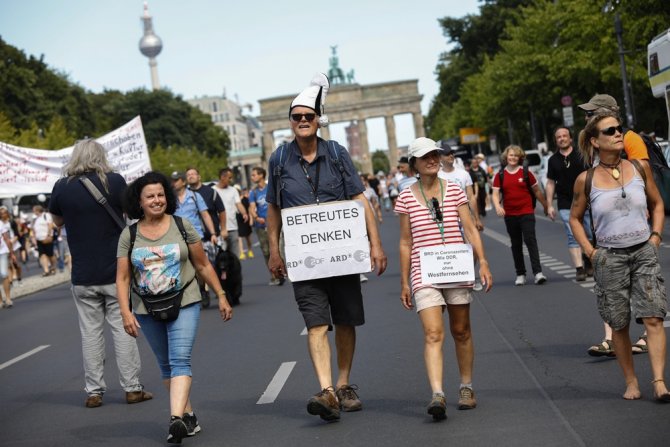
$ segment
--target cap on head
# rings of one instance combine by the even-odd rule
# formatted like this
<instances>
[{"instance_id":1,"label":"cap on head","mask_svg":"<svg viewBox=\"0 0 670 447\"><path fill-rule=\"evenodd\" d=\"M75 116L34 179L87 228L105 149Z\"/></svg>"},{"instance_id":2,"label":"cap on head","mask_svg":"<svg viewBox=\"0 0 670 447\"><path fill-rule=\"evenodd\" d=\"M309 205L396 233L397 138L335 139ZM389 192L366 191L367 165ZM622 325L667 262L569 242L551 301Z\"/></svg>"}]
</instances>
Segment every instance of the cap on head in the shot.
<instances>
[{"instance_id":1,"label":"cap on head","mask_svg":"<svg viewBox=\"0 0 670 447\"><path fill-rule=\"evenodd\" d=\"M313 76L309 86L300 93L291 103L289 111L289 116L293 107L301 106L309 108L315 111L317 115L322 116L323 112L325 101L329 88L329 81L326 75L322 73L318 73Z\"/></svg>"},{"instance_id":2,"label":"cap on head","mask_svg":"<svg viewBox=\"0 0 670 447\"><path fill-rule=\"evenodd\" d=\"M601 108L607 109L614 112L619 112L619 108L616 101L612 96L605 94L596 94L586 103L578 105L579 108L585 111L594 111Z\"/></svg>"},{"instance_id":3,"label":"cap on head","mask_svg":"<svg viewBox=\"0 0 670 447\"><path fill-rule=\"evenodd\" d=\"M185 181L186 177L185 173L181 171L175 171L171 174L171 178L172 180L176 180L180 179Z\"/></svg>"},{"instance_id":4,"label":"cap on head","mask_svg":"<svg viewBox=\"0 0 670 447\"><path fill-rule=\"evenodd\" d=\"M441 148L440 153L443 156L452 155L455 151L449 144L443 141L440 145Z\"/></svg>"},{"instance_id":5,"label":"cap on head","mask_svg":"<svg viewBox=\"0 0 670 447\"><path fill-rule=\"evenodd\" d=\"M408 151L408 158L411 159L416 157L420 158L429 153L435 151L441 151L441 149L434 140L424 137L419 137L412 142L409 146Z\"/></svg>"}]
</instances>

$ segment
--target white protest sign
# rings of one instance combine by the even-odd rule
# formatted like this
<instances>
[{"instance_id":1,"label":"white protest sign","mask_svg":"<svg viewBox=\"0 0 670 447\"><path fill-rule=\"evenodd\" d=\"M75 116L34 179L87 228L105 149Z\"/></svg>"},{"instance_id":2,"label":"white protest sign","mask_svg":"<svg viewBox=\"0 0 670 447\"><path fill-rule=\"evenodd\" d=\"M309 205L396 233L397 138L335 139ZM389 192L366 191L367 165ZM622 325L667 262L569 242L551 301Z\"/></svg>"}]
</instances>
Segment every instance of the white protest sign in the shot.
<instances>
[{"instance_id":1,"label":"white protest sign","mask_svg":"<svg viewBox=\"0 0 670 447\"><path fill-rule=\"evenodd\" d=\"M468 244L449 244L422 248L419 252L420 257L421 281L424 284L433 284L437 287L443 287L467 285L474 282L475 277L472 247Z\"/></svg>"},{"instance_id":2,"label":"white protest sign","mask_svg":"<svg viewBox=\"0 0 670 447\"><path fill-rule=\"evenodd\" d=\"M69 160L72 153L73 147L56 150L45 150L19 147L0 142L0 194L7 195L48 193L52 191L54 183L62 176L62 168ZM107 158L114 171L122 175L128 183L151 170L150 160L140 117L138 116L121 127L103 136L96 139L107 150Z\"/></svg>"},{"instance_id":3,"label":"white protest sign","mask_svg":"<svg viewBox=\"0 0 670 447\"><path fill-rule=\"evenodd\" d=\"M365 210L363 204L357 201L350 200L324 203L320 204L288 208L282 210L283 231L285 244L285 262L290 281L297 281L368 272L371 270L370 253L365 220Z\"/></svg>"}]
</instances>

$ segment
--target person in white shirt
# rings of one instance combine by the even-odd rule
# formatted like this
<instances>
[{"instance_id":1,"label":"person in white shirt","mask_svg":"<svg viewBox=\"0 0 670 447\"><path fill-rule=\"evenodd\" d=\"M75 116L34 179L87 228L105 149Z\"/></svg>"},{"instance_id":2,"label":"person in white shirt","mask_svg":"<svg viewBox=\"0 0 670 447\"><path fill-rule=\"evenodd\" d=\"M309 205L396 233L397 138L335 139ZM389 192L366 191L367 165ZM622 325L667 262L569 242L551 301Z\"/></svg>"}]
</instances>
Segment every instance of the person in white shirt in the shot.
<instances>
[{"instance_id":1,"label":"person in white shirt","mask_svg":"<svg viewBox=\"0 0 670 447\"><path fill-rule=\"evenodd\" d=\"M246 223L250 219L244 206L242 205L240 196L237 190L231 185L233 177L232 169L228 167L221 169L219 173L219 182L212 186L217 192L221 198L225 207L226 219L226 229L228 234L226 241L228 248L239 258L240 254L239 247L239 239L238 228L236 215L239 211Z\"/></svg>"},{"instance_id":2,"label":"person in white shirt","mask_svg":"<svg viewBox=\"0 0 670 447\"><path fill-rule=\"evenodd\" d=\"M10 217L8 209L3 206L0 209L0 277L4 291L4 295L3 299L2 308L11 308L13 304L10 293L10 289L12 277L9 273L9 262L16 262L16 261L11 240L13 236L10 223L9 221Z\"/></svg>"},{"instance_id":3,"label":"person in white shirt","mask_svg":"<svg viewBox=\"0 0 670 447\"><path fill-rule=\"evenodd\" d=\"M47 276L51 274L55 274L56 260L54 253L54 224L51 215L47 213L41 205L35 205L33 208L34 218L32 227L34 242L38 249L39 261L43 271L42 276Z\"/></svg>"}]
</instances>

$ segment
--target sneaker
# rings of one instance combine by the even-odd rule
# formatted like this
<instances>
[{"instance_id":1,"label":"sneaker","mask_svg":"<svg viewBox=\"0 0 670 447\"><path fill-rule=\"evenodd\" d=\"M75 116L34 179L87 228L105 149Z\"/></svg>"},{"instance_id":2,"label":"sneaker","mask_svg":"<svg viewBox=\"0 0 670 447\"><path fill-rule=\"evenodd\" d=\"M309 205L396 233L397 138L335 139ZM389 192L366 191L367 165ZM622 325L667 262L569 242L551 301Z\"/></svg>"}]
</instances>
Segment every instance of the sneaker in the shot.
<instances>
[{"instance_id":1,"label":"sneaker","mask_svg":"<svg viewBox=\"0 0 670 447\"><path fill-rule=\"evenodd\" d=\"M279 279L273 279L267 284L270 286L277 286L281 285Z\"/></svg>"},{"instance_id":2,"label":"sneaker","mask_svg":"<svg viewBox=\"0 0 670 447\"><path fill-rule=\"evenodd\" d=\"M585 270L584 267L578 267L576 270L576 275L575 280L578 282L582 282L586 280L587 275Z\"/></svg>"},{"instance_id":3,"label":"sneaker","mask_svg":"<svg viewBox=\"0 0 670 447\"><path fill-rule=\"evenodd\" d=\"M187 428L187 436L195 436L195 434L201 431L201 427L199 425L197 418L193 412L189 413L184 413L182 418Z\"/></svg>"},{"instance_id":4,"label":"sneaker","mask_svg":"<svg viewBox=\"0 0 670 447\"><path fill-rule=\"evenodd\" d=\"M103 403L102 399L103 399L102 395L100 394L92 394L87 397L87 398L85 402L85 406L88 408L95 408L100 407Z\"/></svg>"},{"instance_id":5,"label":"sneaker","mask_svg":"<svg viewBox=\"0 0 670 447\"><path fill-rule=\"evenodd\" d=\"M243 252L242 252L239 257L239 260L245 260L247 257L245 253Z\"/></svg>"},{"instance_id":6,"label":"sneaker","mask_svg":"<svg viewBox=\"0 0 670 447\"><path fill-rule=\"evenodd\" d=\"M167 438L167 442L175 444L181 444L182 439L188 436L188 430L186 425L184 421L180 417L176 416L172 416L170 420L169 431Z\"/></svg>"},{"instance_id":7,"label":"sneaker","mask_svg":"<svg viewBox=\"0 0 670 447\"><path fill-rule=\"evenodd\" d=\"M476 279L473 286L473 291L474 291L478 292L483 290L483 286L480 280Z\"/></svg>"},{"instance_id":8,"label":"sneaker","mask_svg":"<svg viewBox=\"0 0 670 447\"><path fill-rule=\"evenodd\" d=\"M526 279L525 275L517 275L517 276L514 283L515 286L522 286L526 283Z\"/></svg>"},{"instance_id":9,"label":"sneaker","mask_svg":"<svg viewBox=\"0 0 670 447\"><path fill-rule=\"evenodd\" d=\"M143 390L139 390L141 391L126 392L126 402L129 404L139 403L144 401L151 400L153 397L152 393Z\"/></svg>"},{"instance_id":10,"label":"sneaker","mask_svg":"<svg viewBox=\"0 0 670 447\"><path fill-rule=\"evenodd\" d=\"M545 283L547 280L546 276L541 272L540 272L535 275L534 283L537 285L540 285Z\"/></svg>"},{"instance_id":11,"label":"sneaker","mask_svg":"<svg viewBox=\"0 0 670 447\"><path fill-rule=\"evenodd\" d=\"M334 421L340 419L340 412L339 405L331 387L328 389L324 389L309 399L307 407L308 414L317 415L326 421Z\"/></svg>"},{"instance_id":12,"label":"sneaker","mask_svg":"<svg viewBox=\"0 0 670 447\"><path fill-rule=\"evenodd\" d=\"M366 276L362 274L360 274L360 283L363 283L368 281L368 280L367 276Z\"/></svg>"},{"instance_id":13,"label":"sneaker","mask_svg":"<svg viewBox=\"0 0 670 447\"><path fill-rule=\"evenodd\" d=\"M433 397L427 408L427 413L432 415L434 421L438 421L442 420L447 419L446 410L446 400L444 395L435 394Z\"/></svg>"},{"instance_id":14,"label":"sneaker","mask_svg":"<svg viewBox=\"0 0 670 447\"><path fill-rule=\"evenodd\" d=\"M249 259L253 259L254 257L253 251L249 250L248 249L247 256Z\"/></svg>"},{"instance_id":15,"label":"sneaker","mask_svg":"<svg viewBox=\"0 0 670 447\"><path fill-rule=\"evenodd\" d=\"M362 404L356 392L358 389L358 385L343 385L336 390L336 395L339 401L340 409L346 412L358 411L362 409Z\"/></svg>"},{"instance_id":16,"label":"sneaker","mask_svg":"<svg viewBox=\"0 0 670 447\"><path fill-rule=\"evenodd\" d=\"M471 387L461 387L459 393L458 409L463 410L474 409L477 405L475 397L474 392Z\"/></svg>"}]
</instances>

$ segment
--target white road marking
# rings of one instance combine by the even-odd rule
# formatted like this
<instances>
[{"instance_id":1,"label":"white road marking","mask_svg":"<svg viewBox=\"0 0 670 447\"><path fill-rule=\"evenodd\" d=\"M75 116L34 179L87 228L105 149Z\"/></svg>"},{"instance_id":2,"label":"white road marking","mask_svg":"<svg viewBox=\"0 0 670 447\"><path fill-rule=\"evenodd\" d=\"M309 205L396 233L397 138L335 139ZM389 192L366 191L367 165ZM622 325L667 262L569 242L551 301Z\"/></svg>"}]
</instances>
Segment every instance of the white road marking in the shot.
<instances>
[{"instance_id":1,"label":"white road marking","mask_svg":"<svg viewBox=\"0 0 670 447\"><path fill-rule=\"evenodd\" d=\"M268 386L257 402L257 404L268 404L274 402L286 382L296 363L295 361L291 362L286 362L282 363Z\"/></svg>"},{"instance_id":2,"label":"white road marking","mask_svg":"<svg viewBox=\"0 0 670 447\"><path fill-rule=\"evenodd\" d=\"M553 262L546 262L542 264L546 266L548 267L565 266L565 262L564 264L562 261L557 261Z\"/></svg>"},{"instance_id":3,"label":"white road marking","mask_svg":"<svg viewBox=\"0 0 670 447\"><path fill-rule=\"evenodd\" d=\"M32 355L37 353L46 348L50 347L50 345L44 345L36 347L32 350L27 352L12 359L2 364L0 364L0 370L1 370L14 364Z\"/></svg>"},{"instance_id":4,"label":"white road marking","mask_svg":"<svg viewBox=\"0 0 670 447\"><path fill-rule=\"evenodd\" d=\"M552 268L552 270L555 270L555 273L562 274L570 273L573 272L574 274L574 268L567 266L564 268L560 267L562 268L556 267L557 268Z\"/></svg>"},{"instance_id":5,"label":"white road marking","mask_svg":"<svg viewBox=\"0 0 670 447\"><path fill-rule=\"evenodd\" d=\"M301 336L309 334L308 333L308 331L306 327L305 327L300 334Z\"/></svg>"}]
</instances>

